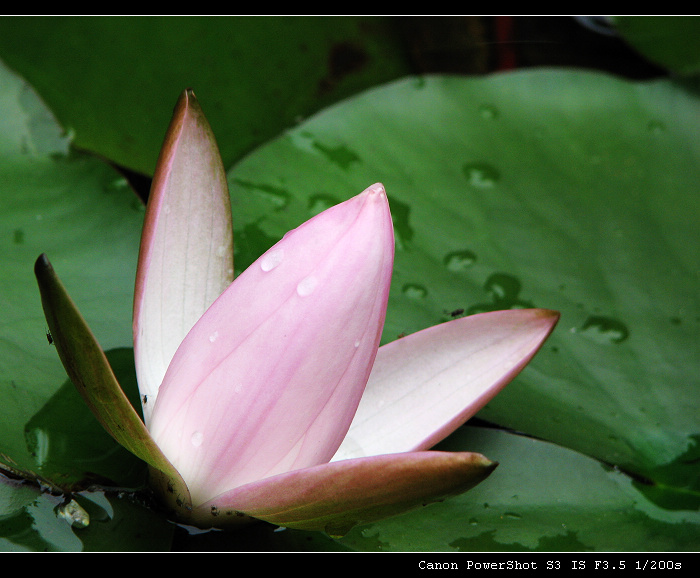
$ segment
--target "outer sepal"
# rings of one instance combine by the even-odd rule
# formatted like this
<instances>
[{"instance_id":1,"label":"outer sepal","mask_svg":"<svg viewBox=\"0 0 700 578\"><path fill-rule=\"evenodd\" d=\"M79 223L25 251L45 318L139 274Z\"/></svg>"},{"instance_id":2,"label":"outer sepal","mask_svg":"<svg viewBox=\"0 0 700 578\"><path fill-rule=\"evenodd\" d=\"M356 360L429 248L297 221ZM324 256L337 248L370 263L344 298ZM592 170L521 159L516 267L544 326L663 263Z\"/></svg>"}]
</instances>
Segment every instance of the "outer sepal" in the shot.
<instances>
[{"instance_id":1,"label":"outer sepal","mask_svg":"<svg viewBox=\"0 0 700 578\"><path fill-rule=\"evenodd\" d=\"M182 478L156 445L147 429L121 388L102 349L60 281L46 255L42 254L35 263L35 273L38 283L46 319L59 356L71 380L93 413L106 430L117 442L165 476L172 498L186 507L190 502L189 492Z\"/></svg>"},{"instance_id":2,"label":"outer sepal","mask_svg":"<svg viewBox=\"0 0 700 578\"><path fill-rule=\"evenodd\" d=\"M387 455L341 461L289 472L248 484L222 494L192 511L192 521L202 527L212 526L222 527L246 520L248 515L281 526L305 530L324 531L333 537L341 537L355 526L386 518L467 491L485 479L498 465L479 454L430 451Z\"/></svg>"}]
</instances>

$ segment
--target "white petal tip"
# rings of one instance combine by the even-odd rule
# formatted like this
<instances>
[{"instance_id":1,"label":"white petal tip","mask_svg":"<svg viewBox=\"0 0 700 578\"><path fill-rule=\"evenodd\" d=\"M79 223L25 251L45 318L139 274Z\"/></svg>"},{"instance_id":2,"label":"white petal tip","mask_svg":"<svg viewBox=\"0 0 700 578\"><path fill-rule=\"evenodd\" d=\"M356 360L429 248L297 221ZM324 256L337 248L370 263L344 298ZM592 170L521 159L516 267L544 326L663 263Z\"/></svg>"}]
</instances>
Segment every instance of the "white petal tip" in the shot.
<instances>
[{"instance_id":1,"label":"white petal tip","mask_svg":"<svg viewBox=\"0 0 700 578\"><path fill-rule=\"evenodd\" d=\"M384 186L380 183L376 183L364 190L369 195L386 196L386 192Z\"/></svg>"}]
</instances>

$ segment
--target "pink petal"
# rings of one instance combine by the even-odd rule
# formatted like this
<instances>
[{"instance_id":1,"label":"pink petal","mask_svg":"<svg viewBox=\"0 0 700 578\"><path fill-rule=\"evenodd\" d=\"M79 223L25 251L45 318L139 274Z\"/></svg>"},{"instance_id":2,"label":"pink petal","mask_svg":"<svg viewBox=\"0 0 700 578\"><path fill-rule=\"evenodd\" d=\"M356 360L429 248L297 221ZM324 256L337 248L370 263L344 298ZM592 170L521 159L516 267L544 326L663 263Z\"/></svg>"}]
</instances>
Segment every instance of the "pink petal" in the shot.
<instances>
[{"instance_id":1,"label":"pink petal","mask_svg":"<svg viewBox=\"0 0 700 578\"><path fill-rule=\"evenodd\" d=\"M137 272L134 306L134 350L139 387L142 397L144 415L147 425L166 369L183 338L203 313L233 280L233 243L230 201L225 173L213 134L192 91L188 89L179 99L158 161L146 212Z\"/></svg>"},{"instance_id":2,"label":"pink petal","mask_svg":"<svg viewBox=\"0 0 700 578\"><path fill-rule=\"evenodd\" d=\"M441 441L471 417L489 401L524 368L554 328L559 316L557 312L538 309L488 312L448 322L399 339L380 348L365 392L349 431L333 460L426 449Z\"/></svg>"},{"instance_id":3,"label":"pink petal","mask_svg":"<svg viewBox=\"0 0 700 578\"><path fill-rule=\"evenodd\" d=\"M341 443L354 414L375 357L384 321L393 262L393 227L384 188L378 183L355 197L316 216L288 234L241 275L210 308L183 341L167 371L149 427L157 443L187 481L195 506L228 489L274 474L327 462Z\"/></svg>"},{"instance_id":4,"label":"pink petal","mask_svg":"<svg viewBox=\"0 0 700 578\"><path fill-rule=\"evenodd\" d=\"M228 491L193 510L192 522L202 527L232 525L242 521L249 521L249 516L282 526L308 530L325 531L334 537L342 536L355 525L364 524L404 512L470 489L486 478L498 465L479 454L440 452L431 451L378 456L330 463L278 475Z\"/></svg>"}]
</instances>

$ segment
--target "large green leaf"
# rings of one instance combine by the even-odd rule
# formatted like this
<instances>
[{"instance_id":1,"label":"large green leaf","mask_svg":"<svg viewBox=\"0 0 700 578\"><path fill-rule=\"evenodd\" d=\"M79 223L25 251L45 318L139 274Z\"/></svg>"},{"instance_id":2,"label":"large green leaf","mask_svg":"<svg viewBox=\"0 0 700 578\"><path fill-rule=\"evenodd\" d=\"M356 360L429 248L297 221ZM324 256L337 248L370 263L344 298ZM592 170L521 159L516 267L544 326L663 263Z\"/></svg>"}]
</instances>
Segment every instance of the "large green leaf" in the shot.
<instances>
[{"instance_id":1,"label":"large green leaf","mask_svg":"<svg viewBox=\"0 0 700 578\"><path fill-rule=\"evenodd\" d=\"M0 474L0 550L153 550L169 548L174 530L161 515L113 486L140 488L145 482L145 466L111 439L93 416L66 375L49 334L31 262L46 251L61 270L65 282L104 347L113 370L134 406L138 407L130 324L133 286L143 207L122 177L100 160L71 152L58 124L31 88L4 67L0 66L0 194L1 198L0 289L0 465L41 486L11 483ZM88 527L72 527L62 514L65 504L79 503L89 517ZM113 488L106 492L85 492L64 497L39 492L39 488L79 492L94 484Z\"/></svg>"},{"instance_id":2,"label":"large green leaf","mask_svg":"<svg viewBox=\"0 0 700 578\"><path fill-rule=\"evenodd\" d=\"M671 511L661 508L641 495L632 480L620 472L575 452L544 442L500 431L465 427L437 449L460 452L466 447L477 447L501 463L489 479L467 493L419 511L352 530L340 543L352 549L378 551L429 551L452 552L495 551L695 551L700 540L700 514L697 510Z\"/></svg>"},{"instance_id":3,"label":"large green leaf","mask_svg":"<svg viewBox=\"0 0 700 578\"><path fill-rule=\"evenodd\" d=\"M231 532L177 538L179 549L267 549L305 543L317 548L418 549L683 550L697 544L698 462L698 295L695 186L698 180L698 97L671 82L630 83L599 74L543 70L476 78L412 78L371 91L321 113L244 160L230 172L238 271L286 232L326 206L349 197L379 179L387 186L399 246L384 342L454 316L485 310L536 305L562 311L562 319L552 338L527 369L481 413L481 417L531 433L579 452L506 434L459 432L440 449L477 451L502 463L486 485L456 499L352 532L340 545L295 531L276 532L262 524L244 535ZM48 343L32 266L38 254L46 251L124 383L134 391L131 351L131 301L142 209L118 174L92 158L70 152L54 121L26 85L1 69L0 181L2 188L0 383L0 452L21 470L82 482L88 473L116 480L125 463L129 482L138 476L138 463L115 451L116 443L87 434L89 413L69 386L53 346ZM2 492L2 549L91 549L74 541L79 531L57 517L53 501L20 488ZM119 516L107 517L100 529L102 548L129 549L130 541L121 542ZM571 532L551 526L562 519L548 495L551 491L574 509L565 516ZM160 517L143 510L143 525L164 548ZM47 523L45 534L25 534L39 518ZM615 532L593 534L609 520ZM86 496L106 510L102 495Z\"/></svg>"},{"instance_id":4,"label":"large green leaf","mask_svg":"<svg viewBox=\"0 0 700 578\"><path fill-rule=\"evenodd\" d=\"M0 475L0 551L153 551L169 549L175 528L158 513L150 509L137 498L124 492L84 492L68 497L45 494L29 486L3 480Z\"/></svg>"},{"instance_id":5,"label":"large green leaf","mask_svg":"<svg viewBox=\"0 0 700 578\"><path fill-rule=\"evenodd\" d=\"M177 93L192 86L205 105L226 166L249 150L326 105L369 86L406 74L407 70L399 41L385 18L359 17L5 17L0 18L0 57L38 90L61 122L73 132L77 147L94 151L122 165L147 174L152 174Z\"/></svg>"},{"instance_id":6,"label":"large green leaf","mask_svg":"<svg viewBox=\"0 0 700 578\"><path fill-rule=\"evenodd\" d=\"M68 413L48 411L42 406L58 395L66 380L66 374L50 341L31 264L45 251L60 270L70 293L80 307L103 347L108 350L132 345L130 322L136 259L143 207L121 176L100 160L70 152L50 114L22 81L2 67L0 71L0 91L3 108L0 135L0 178L2 198L0 252L0 408L0 462L47 478L50 460L61 452L65 422L79 423L83 405ZM82 447L74 450L81 457L61 479L68 487L91 471ZM104 463L105 449L98 444L93 446L95 463ZM116 470L111 466L104 475L110 476ZM129 367L119 373L129 374Z\"/></svg>"},{"instance_id":7,"label":"large green leaf","mask_svg":"<svg viewBox=\"0 0 700 578\"><path fill-rule=\"evenodd\" d=\"M700 18L692 16L616 16L612 18L618 31L626 41L651 61L681 75L697 75L700 71Z\"/></svg>"},{"instance_id":8,"label":"large green leaf","mask_svg":"<svg viewBox=\"0 0 700 578\"><path fill-rule=\"evenodd\" d=\"M394 218L398 248L384 341L456 316L491 309L537 306L560 310L563 316L553 336L526 371L481 413L481 417L555 442L697 498L700 487L698 458L700 387L697 377L699 305L698 294L697 183L700 179L699 99L670 81L631 83L601 74L550 70L540 70L478 78L434 77L405 79L330 108L245 159L229 173L237 235L237 266L241 268L273 240L326 205L343 200L375 181L385 183Z\"/></svg>"}]
</instances>

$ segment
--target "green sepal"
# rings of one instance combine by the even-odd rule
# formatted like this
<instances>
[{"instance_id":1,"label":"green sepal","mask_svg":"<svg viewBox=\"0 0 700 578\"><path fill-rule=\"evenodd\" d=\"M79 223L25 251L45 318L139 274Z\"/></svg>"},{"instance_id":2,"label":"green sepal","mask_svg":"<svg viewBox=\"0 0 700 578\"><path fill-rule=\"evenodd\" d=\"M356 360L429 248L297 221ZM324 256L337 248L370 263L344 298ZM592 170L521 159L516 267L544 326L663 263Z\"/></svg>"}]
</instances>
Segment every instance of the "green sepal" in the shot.
<instances>
[{"instance_id":1,"label":"green sepal","mask_svg":"<svg viewBox=\"0 0 700 578\"><path fill-rule=\"evenodd\" d=\"M189 509L191 501L187 487L183 479L157 446L140 417L122 390L102 349L61 282L46 255L42 254L35 263L35 272L41 295L42 304L53 342L69 377L95 416L109 434L121 445L151 466L151 471L161 472L154 477L160 478L167 495L172 495L172 504Z\"/></svg>"},{"instance_id":2,"label":"green sepal","mask_svg":"<svg viewBox=\"0 0 700 578\"><path fill-rule=\"evenodd\" d=\"M195 507L191 513L191 523L201 527L225 527L242 523L254 518L285 527L311 531L322 531L335 538L342 537L354 527L403 513L469 490L487 478L498 464L478 453L422 451L391 454L344 460L288 472L235 488Z\"/></svg>"}]
</instances>

